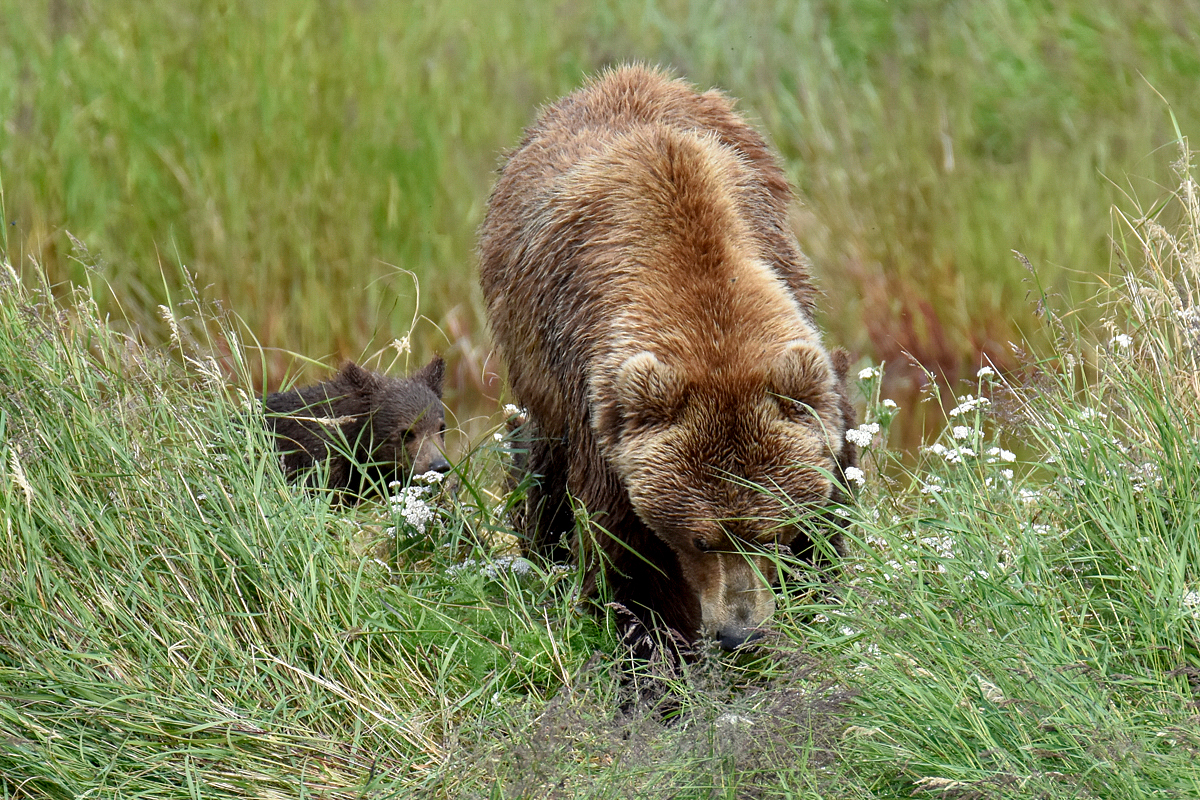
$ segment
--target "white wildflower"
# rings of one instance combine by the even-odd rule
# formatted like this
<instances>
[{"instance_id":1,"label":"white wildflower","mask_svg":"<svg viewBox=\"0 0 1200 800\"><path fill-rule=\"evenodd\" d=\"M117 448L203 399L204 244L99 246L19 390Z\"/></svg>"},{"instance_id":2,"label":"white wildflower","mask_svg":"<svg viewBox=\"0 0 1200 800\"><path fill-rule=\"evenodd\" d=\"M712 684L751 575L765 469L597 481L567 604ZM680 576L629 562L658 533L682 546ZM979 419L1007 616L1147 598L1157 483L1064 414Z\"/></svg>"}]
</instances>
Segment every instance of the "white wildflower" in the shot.
<instances>
[{"instance_id":1,"label":"white wildflower","mask_svg":"<svg viewBox=\"0 0 1200 800\"><path fill-rule=\"evenodd\" d=\"M442 483L445 477L443 473L431 470L416 476L412 480L419 482L434 485Z\"/></svg>"},{"instance_id":2,"label":"white wildflower","mask_svg":"<svg viewBox=\"0 0 1200 800\"><path fill-rule=\"evenodd\" d=\"M890 399L884 399L881 403L884 408L894 411L900 410L896 402Z\"/></svg>"},{"instance_id":3,"label":"white wildflower","mask_svg":"<svg viewBox=\"0 0 1200 800\"><path fill-rule=\"evenodd\" d=\"M990 405L990 400L984 397L977 398L969 394L958 398L959 404L949 412L949 417L956 417L986 406Z\"/></svg>"},{"instance_id":4,"label":"white wildflower","mask_svg":"<svg viewBox=\"0 0 1200 800\"><path fill-rule=\"evenodd\" d=\"M880 370L875 367L868 367L861 370L858 374L858 379L864 381L876 378L880 376Z\"/></svg>"},{"instance_id":5,"label":"white wildflower","mask_svg":"<svg viewBox=\"0 0 1200 800\"><path fill-rule=\"evenodd\" d=\"M870 445L873 437L880 432L880 427L878 423L865 423L857 428L846 431L846 440L860 447L866 447Z\"/></svg>"},{"instance_id":6,"label":"white wildflower","mask_svg":"<svg viewBox=\"0 0 1200 800\"><path fill-rule=\"evenodd\" d=\"M403 516L408 525L419 534L424 533L429 522L434 518L435 510L430 504L423 499L428 489L422 486L403 487L400 493L389 498L393 512L397 513Z\"/></svg>"},{"instance_id":7,"label":"white wildflower","mask_svg":"<svg viewBox=\"0 0 1200 800\"><path fill-rule=\"evenodd\" d=\"M462 562L449 566L446 570L446 574L450 575L454 575L471 570L477 566L478 562L474 559L467 559Z\"/></svg>"},{"instance_id":8,"label":"white wildflower","mask_svg":"<svg viewBox=\"0 0 1200 800\"><path fill-rule=\"evenodd\" d=\"M954 426L951 431L954 439L966 439L971 437L975 432L974 428L966 426Z\"/></svg>"},{"instance_id":9,"label":"white wildflower","mask_svg":"<svg viewBox=\"0 0 1200 800\"><path fill-rule=\"evenodd\" d=\"M514 556L505 556L483 565L479 573L489 579L499 578L503 573L508 572L515 576L523 576L528 574L533 570L534 566L531 561L522 557Z\"/></svg>"},{"instance_id":10,"label":"white wildflower","mask_svg":"<svg viewBox=\"0 0 1200 800\"><path fill-rule=\"evenodd\" d=\"M945 446L939 443L935 443L924 448L925 452L940 456L942 456L946 453L947 449Z\"/></svg>"},{"instance_id":11,"label":"white wildflower","mask_svg":"<svg viewBox=\"0 0 1200 800\"><path fill-rule=\"evenodd\" d=\"M405 337L393 339L391 346L400 355L411 353L411 344L409 336L403 336Z\"/></svg>"},{"instance_id":12,"label":"white wildflower","mask_svg":"<svg viewBox=\"0 0 1200 800\"><path fill-rule=\"evenodd\" d=\"M1010 463L1015 461L1015 453L998 447L992 447L986 452L989 457L988 463L995 463L997 459Z\"/></svg>"},{"instance_id":13,"label":"white wildflower","mask_svg":"<svg viewBox=\"0 0 1200 800\"><path fill-rule=\"evenodd\" d=\"M967 457L974 457L978 454L972 449L965 446L960 446L946 451L944 455L945 461L952 464L957 464L962 463L963 459Z\"/></svg>"},{"instance_id":14,"label":"white wildflower","mask_svg":"<svg viewBox=\"0 0 1200 800\"><path fill-rule=\"evenodd\" d=\"M990 377L994 377L996 374L995 370L989 366L983 366L977 371L976 376L978 378Z\"/></svg>"},{"instance_id":15,"label":"white wildflower","mask_svg":"<svg viewBox=\"0 0 1200 800\"><path fill-rule=\"evenodd\" d=\"M930 549L939 557L944 558L953 558L955 555L955 543L953 538L948 536L930 536L921 539L921 544Z\"/></svg>"},{"instance_id":16,"label":"white wildflower","mask_svg":"<svg viewBox=\"0 0 1200 800\"><path fill-rule=\"evenodd\" d=\"M864 472L859 467L851 466L845 469L844 473L847 480L857 484L860 487L864 486L866 481Z\"/></svg>"},{"instance_id":17,"label":"white wildflower","mask_svg":"<svg viewBox=\"0 0 1200 800\"><path fill-rule=\"evenodd\" d=\"M1186 593L1182 599L1182 603L1189 615L1194 619L1200 619L1200 591L1193 590Z\"/></svg>"},{"instance_id":18,"label":"white wildflower","mask_svg":"<svg viewBox=\"0 0 1200 800\"><path fill-rule=\"evenodd\" d=\"M494 432L493 435L493 439L497 442L503 442L505 436L500 432Z\"/></svg>"},{"instance_id":19,"label":"white wildflower","mask_svg":"<svg viewBox=\"0 0 1200 800\"><path fill-rule=\"evenodd\" d=\"M515 416L524 414L523 410L514 404L510 403L504 405L503 409L505 414L508 416Z\"/></svg>"},{"instance_id":20,"label":"white wildflower","mask_svg":"<svg viewBox=\"0 0 1200 800\"><path fill-rule=\"evenodd\" d=\"M1115 336L1110 340L1110 346L1120 349L1128 349L1132 343L1132 338L1128 335L1123 333Z\"/></svg>"}]
</instances>

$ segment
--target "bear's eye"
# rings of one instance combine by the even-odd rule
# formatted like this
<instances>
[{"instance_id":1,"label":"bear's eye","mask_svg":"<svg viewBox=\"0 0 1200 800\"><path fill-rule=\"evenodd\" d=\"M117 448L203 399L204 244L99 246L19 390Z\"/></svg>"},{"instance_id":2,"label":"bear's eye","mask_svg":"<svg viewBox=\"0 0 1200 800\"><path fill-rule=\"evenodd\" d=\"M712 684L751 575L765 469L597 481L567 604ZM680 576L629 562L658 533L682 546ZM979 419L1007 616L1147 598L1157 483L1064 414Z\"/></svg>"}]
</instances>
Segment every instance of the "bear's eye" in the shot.
<instances>
[{"instance_id":1,"label":"bear's eye","mask_svg":"<svg viewBox=\"0 0 1200 800\"><path fill-rule=\"evenodd\" d=\"M781 398L781 404L785 415L791 422L802 423L807 423L813 420L815 416L814 408L808 403L801 400L795 400L788 398Z\"/></svg>"},{"instance_id":2,"label":"bear's eye","mask_svg":"<svg viewBox=\"0 0 1200 800\"><path fill-rule=\"evenodd\" d=\"M702 537L696 537L694 540L694 545L698 551L705 553L710 552L711 548L707 542Z\"/></svg>"}]
</instances>

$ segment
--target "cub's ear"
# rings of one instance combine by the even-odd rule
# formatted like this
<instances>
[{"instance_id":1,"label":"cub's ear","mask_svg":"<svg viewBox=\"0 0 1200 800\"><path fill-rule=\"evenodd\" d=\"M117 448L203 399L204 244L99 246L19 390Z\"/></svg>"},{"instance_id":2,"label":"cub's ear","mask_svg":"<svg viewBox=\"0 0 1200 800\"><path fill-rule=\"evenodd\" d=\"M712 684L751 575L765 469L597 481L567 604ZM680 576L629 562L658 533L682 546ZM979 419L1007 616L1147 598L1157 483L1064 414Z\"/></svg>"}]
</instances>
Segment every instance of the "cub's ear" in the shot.
<instances>
[{"instance_id":1,"label":"cub's ear","mask_svg":"<svg viewBox=\"0 0 1200 800\"><path fill-rule=\"evenodd\" d=\"M780 397L814 408L822 404L833 388L830 359L819 345L806 342L792 342L777 358L770 371L770 389ZM833 371L837 371L837 365L833 364Z\"/></svg>"},{"instance_id":2,"label":"cub's ear","mask_svg":"<svg viewBox=\"0 0 1200 800\"><path fill-rule=\"evenodd\" d=\"M444 385L445 369L445 360L439 355L434 355L428 363L409 377L426 385L441 399Z\"/></svg>"},{"instance_id":3,"label":"cub's ear","mask_svg":"<svg viewBox=\"0 0 1200 800\"><path fill-rule=\"evenodd\" d=\"M346 361L339 372L339 377L348 383L352 386L363 389L373 388L377 383L377 379L375 375L359 366L352 361Z\"/></svg>"},{"instance_id":4,"label":"cub's ear","mask_svg":"<svg viewBox=\"0 0 1200 800\"><path fill-rule=\"evenodd\" d=\"M680 377L673 369L659 361L653 353L645 351L628 358L621 366L616 381L615 389L622 421L625 425L640 426L666 423L672 420L685 398L684 384Z\"/></svg>"}]
</instances>

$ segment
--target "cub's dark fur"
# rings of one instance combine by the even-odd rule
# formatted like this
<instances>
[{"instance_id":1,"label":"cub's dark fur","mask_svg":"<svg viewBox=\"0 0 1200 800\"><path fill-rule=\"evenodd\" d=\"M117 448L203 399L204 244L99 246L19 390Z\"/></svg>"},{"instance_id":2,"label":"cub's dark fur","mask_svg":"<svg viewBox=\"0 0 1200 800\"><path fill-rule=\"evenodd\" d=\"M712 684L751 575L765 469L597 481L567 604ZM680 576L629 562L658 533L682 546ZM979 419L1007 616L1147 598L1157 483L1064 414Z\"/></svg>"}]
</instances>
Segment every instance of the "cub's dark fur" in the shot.
<instances>
[{"instance_id":1,"label":"cub's dark fur","mask_svg":"<svg viewBox=\"0 0 1200 800\"><path fill-rule=\"evenodd\" d=\"M264 402L268 426L275 435L284 470L291 480L306 478L311 485L322 474L325 487L339 491L356 498L374 482L380 485L433 471L444 473L451 468L444 455L444 410L442 399L445 365L442 357L437 356L408 378L396 379L367 370L348 361L332 379L318 384L269 395ZM314 468L321 463L327 466L323 472Z\"/></svg>"}]
</instances>

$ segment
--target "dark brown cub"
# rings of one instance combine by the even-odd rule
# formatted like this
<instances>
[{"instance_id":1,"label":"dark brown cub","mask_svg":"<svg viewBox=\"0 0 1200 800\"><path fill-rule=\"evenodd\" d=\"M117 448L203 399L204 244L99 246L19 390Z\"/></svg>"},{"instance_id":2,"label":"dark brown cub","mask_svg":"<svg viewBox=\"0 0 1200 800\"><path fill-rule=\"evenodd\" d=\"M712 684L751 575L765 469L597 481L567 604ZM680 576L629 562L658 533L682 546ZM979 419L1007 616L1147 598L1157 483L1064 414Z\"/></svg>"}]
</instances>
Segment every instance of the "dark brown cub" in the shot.
<instances>
[{"instance_id":1,"label":"dark brown cub","mask_svg":"<svg viewBox=\"0 0 1200 800\"><path fill-rule=\"evenodd\" d=\"M442 399L445 365L441 356L435 356L422 368L405 379L392 378L347 362L333 378L322 383L269 395L264 402L268 426L275 435L284 471L291 480L306 479L311 486L322 475L325 487L339 491L353 500L372 487L432 471L445 474L451 467L444 455L444 410Z\"/></svg>"}]
</instances>

